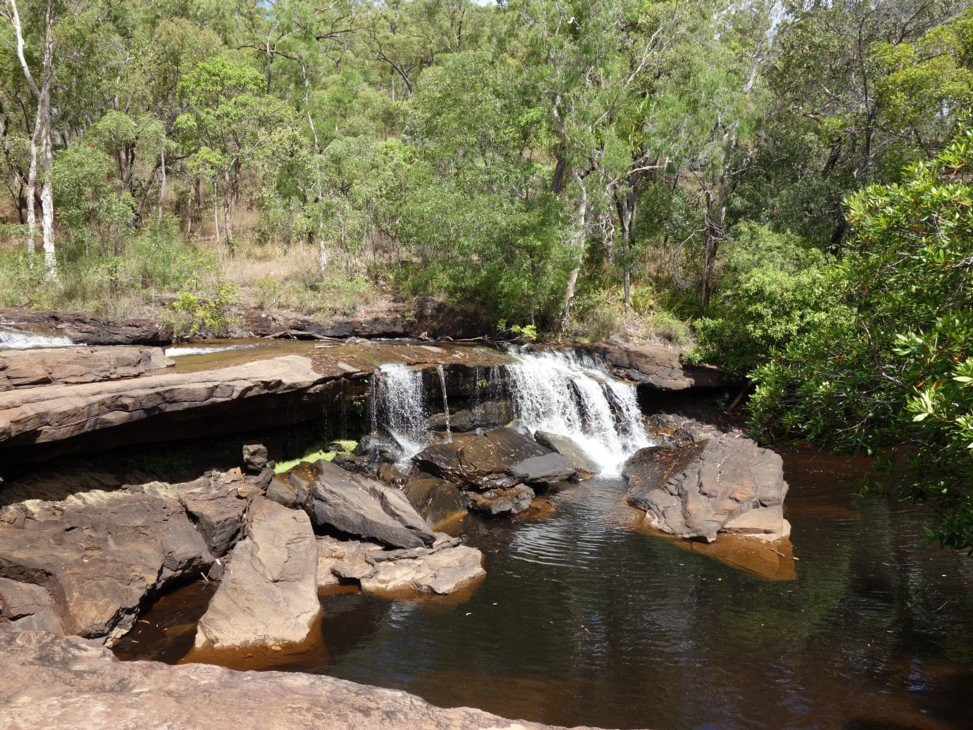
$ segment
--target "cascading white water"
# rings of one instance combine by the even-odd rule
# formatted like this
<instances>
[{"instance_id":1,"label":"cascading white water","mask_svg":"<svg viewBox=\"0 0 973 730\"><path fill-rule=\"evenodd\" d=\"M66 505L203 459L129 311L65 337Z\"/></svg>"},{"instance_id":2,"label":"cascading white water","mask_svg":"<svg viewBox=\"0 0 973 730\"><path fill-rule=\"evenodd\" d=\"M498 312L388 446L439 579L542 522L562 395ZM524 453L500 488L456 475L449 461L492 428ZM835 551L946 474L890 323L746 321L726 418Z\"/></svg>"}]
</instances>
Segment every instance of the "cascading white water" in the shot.
<instances>
[{"instance_id":1,"label":"cascading white water","mask_svg":"<svg viewBox=\"0 0 973 730\"><path fill-rule=\"evenodd\" d=\"M63 336L45 335L18 331L11 329L0 329L0 350L9 349L29 349L71 346L73 344L69 337Z\"/></svg>"},{"instance_id":2,"label":"cascading white water","mask_svg":"<svg viewBox=\"0 0 973 730\"><path fill-rule=\"evenodd\" d=\"M381 404L378 415L379 425L396 441L403 461L410 459L427 445L429 438L424 404L422 372L400 364L384 364L378 371L377 388Z\"/></svg>"},{"instance_id":3,"label":"cascading white water","mask_svg":"<svg viewBox=\"0 0 973 730\"><path fill-rule=\"evenodd\" d=\"M512 400L520 424L531 432L548 431L569 438L580 446L605 476L618 475L626 459L638 449L652 444L644 426L634 387L615 378L600 364L591 359L565 352L535 352L531 353L514 353L516 361L507 366Z\"/></svg>"}]
</instances>

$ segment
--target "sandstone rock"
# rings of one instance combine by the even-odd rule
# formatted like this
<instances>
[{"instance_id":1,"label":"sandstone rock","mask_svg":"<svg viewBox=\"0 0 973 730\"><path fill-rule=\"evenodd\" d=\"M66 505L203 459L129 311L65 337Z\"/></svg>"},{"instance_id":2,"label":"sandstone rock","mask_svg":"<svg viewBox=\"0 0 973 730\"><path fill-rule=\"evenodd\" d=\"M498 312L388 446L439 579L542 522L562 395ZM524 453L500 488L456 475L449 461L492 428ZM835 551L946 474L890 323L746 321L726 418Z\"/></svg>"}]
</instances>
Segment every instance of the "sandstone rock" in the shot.
<instances>
[{"instance_id":1,"label":"sandstone rock","mask_svg":"<svg viewBox=\"0 0 973 730\"><path fill-rule=\"evenodd\" d=\"M516 515L528 509L535 497L533 490L524 485L517 485L511 488L490 490L481 493L467 492L466 496L469 509L491 516Z\"/></svg>"},{"instance_id":2,"label":"sandstone rock","mask_svg":"<svg viewBox=\"0 0 973 730\"><path fill-rule=\"evenodd\" d=\"M316 589L318 556L316 544L310 521L304 512L287 508L259 496L252 504L247 535L233 550L223 579L198 625L195 647L226 648L301 642L307 637L320 612Z\"/></svg>"},{"instance_id":3,"label":"sandstone rock","mask_svg":"<svg viewBox=\"0 0 973 730\"><path fill-rule=\"evenodd\" d=\"M66 632L110 641L126 632L133 623L140 605L158 590L184 576L197 575L210 567L215 558L170 485L150 484L130 491L81 493L59 502L25 502L0 510L0 577L43 587L50 596Z\"/></svg>"},{"instance_id":4,"label":"sandstone rock","mask_svg":"<svg viewBox=\"0 0 973 730\"><path fill-rule=\"evenodd\" d=\"M243 446L242 453L244 468L248 474L259 474L268 464L268 451L265 445L259 444L248 444Z\"/></svg>"},{"instance_id":5,"label":"sandstone rock","mask_svg":"<svg viewBox=\"0 0 973 730\"><path fill-rule=\"evenodd\" d=\"M15 581L7 578L0 578L0 619L12 622L16 621L20 627L41 630L59 634L63 633L63 625L57 613L57 607L50 593L40 585Z\"/></svg>"},{"instance_id":6,"label":"sandstone rock","mask_svg":"<svg viewBox=\"0 0 973 730\"><path fill-rule=\"evenodd\" d=\"M240 483L215 472L193 482L180 486L177 491L179 500L203 537L212 554L217 557L224 555L235 542L242 530L244 514L248 505L247 497L240 493Z\"/></svg>"},{"instance_id":7,"label":"sandstone rock","mask_svg":"<svg viewBox=\"0 0 973 730\"><path fill-rule=\"evenodd\" d=\"M416 461L420 468L454 483L464 488L482 491L494 489L507 489L519 483L521 478L511 473L512 468L530 458L551 453L532 439L510 428L500 428L481 435L467 434L457 434L452 442L432 444L417 455Z\"/></svg>"},{"instance_id":8,"label":"sandstone rock","mask_svg":"<svg viewBox=\"0 0 973 730\"><path fill-rule=\"evenodd\" d=\"M599 472L599 467L587 455L582 447L568 437L544 431L537 431L534 435L535 440L544 447L565 456L580 475L593 476Z\"/></svg>"},{"instance_id":9,"label":"sandstone rock","mask_svg":"<svg viewBox=\"0 0 973 730\"><path fill-rule=\"evenodd\" d=\"M720 387L729 384L730 380L724 372L715 367L704 365L684 365L681 361L683 350L670 344L656 342L652 343L636 344L613 342L601 342L591 348L597 353L622 376L639 383L645 384L661 390L677 391L692 388Z\"/></svg>"},{"instance_id":10,"label":"sandstone rock","mask_svg":"<svg viewBox=\"0 0 973 730\"><path fill-rule=\"evenodd\" d=\"M482 565L482 553L478 550L462 545L458 539L439 533L432 546L407 549L388 549L373 543L351 540L339 540L329 537L319 538L318 586L324 587L341 582L357 582L363 590L373 592L402 592L447 594L485 574ZM330 576L322 576L322 571L330 572Z\"/></svg>"},{"instance_id":11,"label":"sandstone rock","mask_svg":"<svg viewBox=\"0 0 973 730\"><path fill-rule=\"evenodd\" d=\"M174 339L172 326L141 319L108 320L84 313L43 311L12 309L0 309L0 322L28 331L53 332L69 337L75 344L100 345L167 345Z\"/></svg>"},{"instance_id":12,"label":"sandstone rock","mask_svg":"<svg viewBox=\"0 0 973 730\"><path fill-rule=\"evenodd\" d=\"M346 535L372 540L393 547L415 547L432 544L436 538L402 492L369 478L347 472L332 463L321 461L312 466L314 479L310 486L309 512L316 527L330 528Z\"/></svg>"},{"instance_id":13,"label":"sandstone rock","mask_svg":"<svg viewBox=\"0 0 973 730\"><path fill-rule=\"evenodd\" d=\"M374 570L359 580L363 590L373 592L391 592L407 590L422 593L448 594L485 574L482 564L483 557L480 551L468 546L457 544L446 536L441 536L430 550L420 552L414 557L399 557L395 559L384 559L381 555L372 558L376 564Z\"/></svg>"},{"instance_id":14,"label":"sandstone rock","mask_svg":"<svg viewBox=\"0 0 973 730\"><path fill-rule=\"evenodd\" d=\"M490 400L476 405L472 408L453 411L450 415L450 428L455 433L472 432L479 428L490 429L504 426L514 419L514 410L509 400ZM431 416L427 421L429 427L436 430L446 430L446 419L444 413L438 413Z\"/></svg>"},{"instance_id":15,"label":"sandstone rock","mask_svg":"<svg viewBox=\"0 0 973 730\"><path fill-rule=\"evenodd\" d=\"M303 506L307 500L308 492L306 485L297 480L291 480L287 475L275 475L268 486L265 497L285 507L292 508L298 508Z\"/></svg>"},{"instance_id":16,"label":"sandstone rock","mask_svg":"<svg viewBox=\"0 0 973 730\"><path fill-rule=\"evenodd\" d=\"M166 728L170 730L196 730L200 728L273 728L277 730L305 730L309 728L343 728L363 730L380 726L392 730L476 728L510 729L542 727L528 722L512 722L478 710L463 708L439 709L406 692L371 687L323 675L292 672L239 672L212 665L190 664L173 666L155 662L121 662L106 649L89 646L82 642L45 633L8 627L0 629L5 661L0 662L0 705L5 726L16 728L115 730L135 728Z\"/></svg>"},{"instance_id":17,"label":"sandstone rock","mask_svg":"<svg viewBox=\"0 0 973 730\"><path fill-rule=\"evenodd\" d=\"M150 371L164 368L173 364L159 348L137 347L61 347L29 350L0 350L0 392L19 388L55 384L79 384L133 378Z\"/></svg>"},{"instance_id":18,"label":"sandstone rock","mask_svg":"<svg viewBox=\"0 0 973 730\"><path fill-rule=\"evenodd\" d=\"M322 377L312 367L310 359L302 356L284 356L216 370L144 376L126 381L115 381L70 385L52 385L8 391L0 394L0 446L4 453L12 453L25 444L42 444L109 429L114 437L126 435L119 427L162 415L179 413L183 419L190 410L202 414L221 405L272 395L305 392L321 381ZM181 437L178 433L149 434L157 439ZM129 435L123 442L130 442L136 437ZM215 423L210 430L219 430Z\"/></svg>"},{"instance_id":19,"label":"sandstone rock","mask_svg":"<svg viewBox=\"0 0 973 730\"><path fill-rule=\"evenodd\" d=\"M426 521L430 525L434 527L462 516L467 512L461 493L457 486L445 480L414 469L410 473L403 487L404 493L412 505Z\"/></svg>"},{"instance_id":20,"label":"sandstone rock","mask_svg":"<svg viewBox=\"0 0 973 730\"><path fill-rule=\"evenodd\" d=\"M646 511L654 527L683 538L702 538L711 543L723 529L773 540L789 534L789 526L783 516L780 508L787 490L780 456L738 433L726 433L691 420L669 416L669 422L677 428L672 447L649 447L636 452L625 465L624 474L628 480L627 498L630 503Z\"/></svg>"},{"instance_id":21,"label":"sandstone rock","mask_svg":"<svg viewBox=\"0 0 973 730\"><path fill-rule=\"evenodd\" d=\"M509 470L511 475L528 484L550 484L568 480L576 477L577 473L571 461L561 453L551 452L541 455L527 458L511 466Z\"/></svg>"}]
</instances>

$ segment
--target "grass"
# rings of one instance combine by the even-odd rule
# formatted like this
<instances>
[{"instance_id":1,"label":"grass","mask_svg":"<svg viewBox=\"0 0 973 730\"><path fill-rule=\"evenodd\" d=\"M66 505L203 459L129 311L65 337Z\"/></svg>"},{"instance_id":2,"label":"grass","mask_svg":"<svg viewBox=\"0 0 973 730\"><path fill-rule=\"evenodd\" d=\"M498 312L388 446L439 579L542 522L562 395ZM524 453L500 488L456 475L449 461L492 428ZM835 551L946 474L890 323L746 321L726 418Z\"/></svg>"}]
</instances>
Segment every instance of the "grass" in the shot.
<instances>
[{"instance_id":1,"label":"grass","mask_svg":"<svg viewBox=\"0 0 973 730\"><path fill-rule=\"evenodd\" d=\"M295 459L277 462L274 468L275 474L282 474L292 469L302 463L315 463L321 461L332 461L338 453L347 452L352 452L357 445L357 442L352 440L344 440L336 442L342 447L341 452L335 451L325 451L325 449L313 447L300 457Z\"/></svg>"}]
</instances>

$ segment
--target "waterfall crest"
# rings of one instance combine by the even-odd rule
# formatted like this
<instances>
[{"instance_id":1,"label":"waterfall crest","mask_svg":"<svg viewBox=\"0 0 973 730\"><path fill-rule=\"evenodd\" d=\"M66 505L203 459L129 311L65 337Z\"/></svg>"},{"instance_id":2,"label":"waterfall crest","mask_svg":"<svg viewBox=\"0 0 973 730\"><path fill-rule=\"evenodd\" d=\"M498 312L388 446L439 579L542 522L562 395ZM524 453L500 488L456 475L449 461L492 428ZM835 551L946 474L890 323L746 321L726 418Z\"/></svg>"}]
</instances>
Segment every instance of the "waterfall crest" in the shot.
<instances>
[{"instance_id":1,"label":"waterfall crest","mask_svg":"<svg viewBox=\"0 0 973 730\"><path fill-rule=\"evenodd\" d=\"M567 352L515 353L516 362L507 365L512 400L520 424L530 432L547 431L569 438L585 451L587 456L599 466L602 474L607 476L619 474L627 458L638 449L653 444L645 429L634 386L613 377L604 366L590 358Z\"/></svg>"},{"instance_id":2,"label":"waterfall crest","mask_svg":"<svg viewBox=\"0 0 973 730\"><path fill-rule=\"evenodd\" d=\"M26 332L10 329L0 329L0 350L11 349L29 349L71 346L73 344L70 338L64 336L46 335Z\"/></svg>"}]
</instances>

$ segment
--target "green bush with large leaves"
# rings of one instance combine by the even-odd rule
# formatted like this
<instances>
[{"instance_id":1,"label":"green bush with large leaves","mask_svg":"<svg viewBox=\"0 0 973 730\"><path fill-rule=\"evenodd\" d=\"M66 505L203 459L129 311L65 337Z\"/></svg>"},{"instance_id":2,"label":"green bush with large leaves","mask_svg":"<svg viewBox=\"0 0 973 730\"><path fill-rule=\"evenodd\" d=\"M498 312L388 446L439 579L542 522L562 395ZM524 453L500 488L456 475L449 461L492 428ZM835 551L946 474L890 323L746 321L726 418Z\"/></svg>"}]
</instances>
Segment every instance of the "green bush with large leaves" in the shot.
<instances>
[{"instance_id":1,"label":"green bush with large leaves","mask_svg":"<svg viewBox=\"0 0 973 730\"><path fill-rule=\"evenodd\" d=\"M753 372L758 387L751 403L755 421L769 432L805 434L836 447L872 449L896 440L909 444L914 468L904 481L906 495L932 502L938 516L931 533L946 546L973 548L973 294L973 132L966 131L931 160L908 167L900 184L869 186L848 199L848 218L854 232L847 254L830 270L838 298L829 301L802 335L792 337L776 356Z\"/></svg>"}]
</instances>

